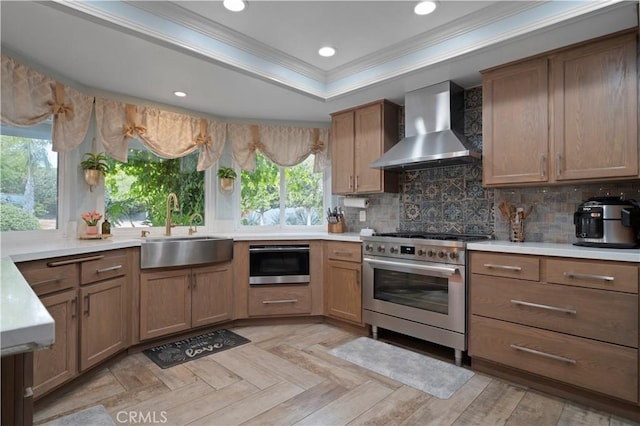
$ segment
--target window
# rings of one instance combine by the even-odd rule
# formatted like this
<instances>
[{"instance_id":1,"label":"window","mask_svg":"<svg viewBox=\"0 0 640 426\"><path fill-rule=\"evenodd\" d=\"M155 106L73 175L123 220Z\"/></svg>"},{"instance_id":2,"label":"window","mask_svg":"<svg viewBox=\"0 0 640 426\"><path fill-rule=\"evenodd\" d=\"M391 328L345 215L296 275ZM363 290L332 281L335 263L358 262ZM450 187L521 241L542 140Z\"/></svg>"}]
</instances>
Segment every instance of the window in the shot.
<instances>
[{"instance_id":1,"label":"window","mask_svg":"<svg viewBox=\"0 0 640 426\"><path fill-rule=\"evenodd\" d=\"M171 204L171 221L177 225L188 225L192 214L199 213L204 219L205 191L205 173L196 171L198 156L198 151L184 157L175 159L165 159L157 156L145 148L138 141L131 141L127 164L114 160L109 161L110 170L105 180L105 209L112 226L122 228L164 226L166 221L166 208L167 198L170 193L176 193L179 203L179 212L174 212ZM199 220L193 223L202 225Z\"/></svg>"},{"instance_id":2,"label":"window","mask_svg":"<svg viewBox=\"0 0 640 426\"><path fill-rule=\"evenodd\" d=\"M27 128L19 128L7 126L0 126L0 231L54 230L58 228L58 154L52 151L51 134L51 121Z\"/></svg>"},{"instance_id":3,"label":"window","mask_svg":"<svg viewBox=\"0 0 640 426\"><path fill-rule=\"evenodd\" d=\"M313 173L314 155L309 156L304 162L292 167L280 167L271 162L260 153L256 153L256 169L253 173L242 171L241 175L240 220L241 226L312 226L324 224L323 205L323 178L322 173Z\"/></svg>"}]
</instances>

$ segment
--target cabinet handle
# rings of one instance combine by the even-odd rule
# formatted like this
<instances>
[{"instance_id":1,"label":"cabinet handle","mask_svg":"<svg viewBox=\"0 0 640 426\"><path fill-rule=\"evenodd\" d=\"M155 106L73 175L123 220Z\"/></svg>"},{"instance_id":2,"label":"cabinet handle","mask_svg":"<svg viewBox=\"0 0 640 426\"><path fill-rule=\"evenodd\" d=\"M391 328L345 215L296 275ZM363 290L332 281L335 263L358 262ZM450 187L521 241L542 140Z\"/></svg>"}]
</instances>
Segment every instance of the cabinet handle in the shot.
<instances>
[{"instance_id":1,"label":"cabinet handle","mask_svg":"<svg viewBox=\"0 0 640 426\"><path fill-rule=\"evenodd\" d=\"M82 258L65 260L61 261L55 261L49 262L48 261L47 266L52 267L63 266L65 265L79 263L89 261L99 260L105 257L103 256L105 255L97 255L99 256L94 256Z\"/></svg>"},{"instance_id":2,"label":"cabinet handle","mask_svg":"<svg viewBox=\"0 0 640 426\"><path fill-rule=\"evenodd\" d=\"M509 301L513 304L543 309L571 314L576 315L577 311L576 310L557 307L548 305L540 304L512 299Z\"/></svg>"},{"instance_id":3,"label":"cabinet handle","mask_svg":"<svg viewBox=\"0 0 640 426\"><path fill-rule=\"evenodd\" d=\"M556 155L556 176L559 177L561 173L561 155L562 154L558 153Z\"/></svg>"},{"instance_id":4,"label":"cabinet handle","mask_svg":"<svg viewBox=\"0 0 640 426\"><path fill-rule=\"evenodd\" d=\"M551 354L544 352L532 349L517 345L511 343L510 347L516 350L521 351L555 360L571 364L577 364L576 360L556 355Z\"/></svg>"},{"instance_id":5,"label":"cabinet handle","mask_svg":"<svg viewBox=\"0 0 640 426\"><path fill-rule=\"evenodd\" d=\"M192 273L190 277L191 284L191 288L194 289L196 288L197 281L196 277Z\"/></svg>"},{"instance_id":6,"label":"cabinet handle","mask_svg":"<svg viewBox=\"0 0 640 426\"><path fill-rule=\"evenodd\" d=\"M493 264L484 264L485 267L491 269L499 269L513 271L518 271L518 272L522 270L522 268L518 266L499 265Z\"/></svg>"},{"instance_id":7,"label":"cabinet handle","mask_svg":"<svg viewBox=\"0 0 640 426\"><path fill-rule=\"evenodd\" d=\"M545 154L542 154L541 157L541 175L544 179L546 176L546 169L547 167L546 158Z\"/></svg>"},{"instance_id":8,"label":"cabinet handle","mask_svg":"<svg viewBox=\"0 0 640 426\"><path fill-rule=\"evenodd\" d=\"M355 177L355 190L357 190L359 185L359 177L357 174Z\"/></svg>"},{"instance_id":9,"label":"cabinet handle","mask_svg":"<svg viewBox=\"0 0 640 426\"><path fill-rule=\"evenodd\" d=\"M353 253L352 252L344 251L335 251L334 249L333 253L334 255L339 256L345 256L352 257L353 255Z\"/></svg>"},{"instance_id":10,"label":"cabinet handle","mask_svg":"<svg viewBox=\"0 0 640 426\"><path fill-rule=\"evenodd\" d=\"M71 318L76 318L77 304L77 296L73 298L71 302L72 303L71 314Z\"/></svg>"},{"instance_id":11,"label":"cabinet handle","mask_svg":"<svg viewBox=\"0 0 640 426\"><path fill-rule=\"evenodd\" d=\"M33 287L46 284L49 283L56 283L62 280L65 277L60 277L62 278L55 278L41 281L37 282L31 283L32 288Z\"/></svg>"},{"instance_id":12,"label":"cabinet handle","mask_svg":"<svg viewBox=\"0 0 640 426\"><path fill-rule=\"evenodd\" d=\"M83 312L87 315L91 314L90 313L90 295L86 295L85 297L86 303L86 307L87 307L85 312Z\"/></svg>"},{"instance_id":13,"label":"cabinet handle","mask_svg":"<svg viewBox=\"0 0 640 426\"><path fill-rule=\"evenodd\" d=\"M274 304L293 303L297 303L298 301L298 299L283 299L281 300L266 300L261 302L264 304Z\"/></svg>"},{"instance_id":14,"label":"cabinet handle","mask_svg":"<svg viewBox=\"0 0 640 426\"><path fill-rule=\"evenodd\" d=\"M608 281L610 282L615 280L615 277L609 276L599 275L570 272L564 272L564 276L568 277L569 278L578 278L595 280L599 280Z\"/></svg>"},{"instance_id":15,"label":"cabinet handle","mask_svg":"<svg viewBox=\"0 0 640 426\"><path fill-rule=\"evenodd\" d=\"M96 273L101 273L113 271L117 270L122 268L122 265L114 265L114 266L98 269L96 269Z\"/></svg>"},{"instance_id":16,"label":"cabinet handle","mask_svg":"<svg viewBox=\"0 0 640 426\"><path fill-rule=\"evenodd\" d=\"M350 175L349 178L349 186L348 184L349 190L351 190L353 189L353 176Z\"/></svg>"}]
</instances>

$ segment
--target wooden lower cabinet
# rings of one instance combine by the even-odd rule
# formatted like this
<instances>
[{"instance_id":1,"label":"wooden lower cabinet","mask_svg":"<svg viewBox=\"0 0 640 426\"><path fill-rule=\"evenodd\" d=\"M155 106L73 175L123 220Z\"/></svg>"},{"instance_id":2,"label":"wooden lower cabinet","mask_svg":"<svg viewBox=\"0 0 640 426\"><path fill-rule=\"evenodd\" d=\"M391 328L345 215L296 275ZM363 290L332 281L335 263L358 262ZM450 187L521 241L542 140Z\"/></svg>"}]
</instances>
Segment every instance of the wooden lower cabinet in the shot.
<instances>
[{"instance_id":1,"label":"wooden lower cabinet","mask_svg":"<svg viewBox=\"0 0 640 426\"><path fill-rule=\"evenodd\" d=\"M119 352L127 347L127 301L126 292L127 288L125 276L86 286L80 288L81 312L80 341L80 371L83 371Z\"/></svg>"},{"instance_id":2,"label":"wooden lower cabinet","mask_svg":"<svg viewBox=\"0 0 640 426\"><path fill-rule=\"evenodd\" d=\"M348 321L360 325L362 324L362 302L361 247L359 243L327 242L325 248L325 314L330 317Z\"/></svg>"},{"instance_id":3,"label":"wooden lower cabinet","mask_svg":"<svg viewBox=\"0 0 640 426\"><path fill-rule=\"evenodd\" d=\"M33 390L35 398L76 376L78 372L77 356L78 346L77 291L72 289L57 294L41 297L41 301L55 321L55 341L51 349L34 352L33 359L34 370L33 379Z\"/></svg>"},{"instance_id":4,"label":"wooden lower cabinet","mask_svg":"<svg viewBox=\"0 0 640 426\"><path fill-rule=\"evenodd\" d=\"M140 285L140 339L144 340L175 333L195 327L232 319L232 276L231 263L209 267L167 270L156 272L145 272L141 274Z\"/></svg>"},{"instance_id":5,"label":"wooden lower cabinet","mask_svg":"<svg viewBox=\"0 0 640 426\"><path fill-rule=\"evenodd\" d=\"M280 285L272 286L268 285L260 286L254 286L249 289L248 311L250 316L290 315L310 314L312 306L311 301L311 289L309 284L296 285L292 284L288 285Z\"/></svg>"},{"instance_id":6,"label":"wooden lower cabinet","mask_svg":"<svg viewBox=\"0 0 640 426\"><path fill-rule=\"evenodd\" d=\"M470 355L506 365L539 375L635 403L638 401L638 349L626 347L550 331L472 315L470 322L469 344Z\"/></svg>"},{"instance_id":7,"label":"wooden lower cabinet","mask_svg":"<svg viewBox=\"0 0 640 426\"><path fill-rule=\"evenodd\" d=\"M33 353L27 352L13 355L3 356L1 360L1 371L0 375L1 383L1 404L0 408L1 420L1 425L14 425L31 426L33 423Z\"/></svg>"}]
</instances>

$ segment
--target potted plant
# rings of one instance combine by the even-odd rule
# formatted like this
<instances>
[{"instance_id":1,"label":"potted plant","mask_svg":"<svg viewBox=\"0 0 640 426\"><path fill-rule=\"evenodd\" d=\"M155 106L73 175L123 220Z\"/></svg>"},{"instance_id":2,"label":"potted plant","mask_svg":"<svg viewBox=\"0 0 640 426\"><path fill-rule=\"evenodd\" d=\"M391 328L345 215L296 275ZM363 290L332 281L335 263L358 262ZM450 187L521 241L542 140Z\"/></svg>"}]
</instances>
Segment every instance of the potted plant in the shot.
<instances>
[{"instance_id":1,"label":"potted plant","mask_svg":"<svg viewBox=\"0 0 640 426\"><path fill-rule=\"evenodd\" d=\"M230 191L233 189L234 181L237 177L237 174L233 168L224 166L218 168L217 175L220 182L220 186L223 191Z\"/></svg>"},{"instance_id":2,"label":"potted plant","mask_svg":"<svg viewBox=\"0 0 640 426\"><path fill-rule=\"evenodd\" d=\"M94 186L98 185L101 181L103 176L108 172L108 167L106 154L102 152L96 154L88 152L90 153L85 153L85 159L81 161L80 165L84 171L84 175L85 181L90 185L90 191L92 191Z\"/></svg>"}]
</instances>

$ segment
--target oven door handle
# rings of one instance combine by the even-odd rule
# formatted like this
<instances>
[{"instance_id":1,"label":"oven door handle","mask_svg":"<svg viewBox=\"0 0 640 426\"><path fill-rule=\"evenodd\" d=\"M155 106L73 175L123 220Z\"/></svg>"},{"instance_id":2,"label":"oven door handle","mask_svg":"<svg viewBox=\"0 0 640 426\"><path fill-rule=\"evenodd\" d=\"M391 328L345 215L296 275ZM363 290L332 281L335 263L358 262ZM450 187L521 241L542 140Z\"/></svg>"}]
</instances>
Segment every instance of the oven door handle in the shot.
<instances>
[{"instance_id":1,"label":"oven door handle","mask_svg":"<svg viewBox=\"0 0 640 426\"><path fill-rule=\"evenodd\" d=\"M441 266L424 265L408 264L365 257L363 257L363 261L373 265L388 266L414 269L424 271L443 276L450 276L459 272L458 268Z\"/></svg>"},{"instance_id":2,"label":"oven door handle","mask_svg":"<svg viewBox=\"0 0 640 426\"><path fill-rule=\"evenodd\" d=\"M271 247L250 247L249 251L252 252L292 252L303 251L307 252L310 251L309 247L290 247L276 246Z\"/></svg>"}]
</instances>

